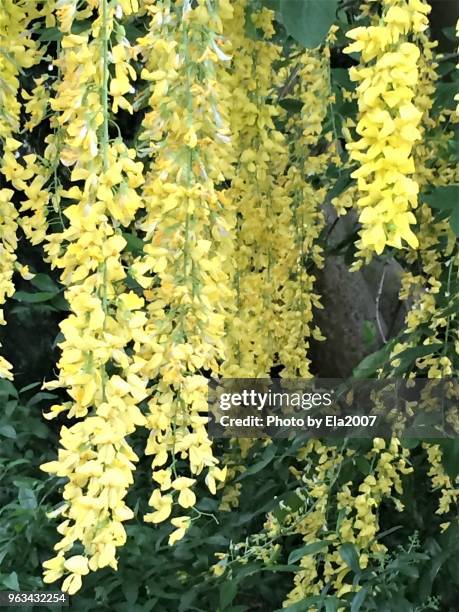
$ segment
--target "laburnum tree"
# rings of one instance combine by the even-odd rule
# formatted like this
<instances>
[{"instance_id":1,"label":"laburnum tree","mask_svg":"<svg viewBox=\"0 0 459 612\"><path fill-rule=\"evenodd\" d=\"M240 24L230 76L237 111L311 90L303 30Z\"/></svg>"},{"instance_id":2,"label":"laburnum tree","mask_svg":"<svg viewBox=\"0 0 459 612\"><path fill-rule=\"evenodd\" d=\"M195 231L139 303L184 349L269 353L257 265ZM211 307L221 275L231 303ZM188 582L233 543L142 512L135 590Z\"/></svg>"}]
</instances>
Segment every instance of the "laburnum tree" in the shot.
<instances>
[{"instance_id":1,"label":"laburnum tree","mask_svg":"<svg viewBox=\"0 0 459 612\"><path fill-rule=\"evenodd\" d=\"M0 378L13 389L17 372L8 332L16 317L10 303L47 304L59 326L52 363L42 384L43 422L58 425L60 441L54 459L42 463L41 470L56 477L60 498L47 520L57 519L59 537L43 564L45 584L59 581L64 591L75 595L89 573L105 568L117 569L122 547L130 548L125 528L139 512L126 502L140 464L148 476L143 521L155 525L170 522L169 546L185 539L206 513L199 509L199 490L220 497L220 512L237 514L251 459L269 466L278 444L236 439L224 446L211 441L207 430L208 382L211 377L250 378L312 378L319 373L310 350L325 338L314 316L323 307L316 280L332 250L330 237L336 226L351 227L338 250L355 275L378 261L402 269L398 299L405 311L403 324L353 371L360 377L440 378L455 375L459 362L459 265L457 53L440 51L430 29L431 5L425 0L30 0L0 0L0 306L0 324L7 324L0 363ZM457 529L457 444L375 439L364 447L310 440L281 455L290 484L271 496L292 493L280 510L266 507L266 520L242 543L219 552L208 573L211 581L234 576L249 562L268 566L292 537L301 543L285 565L300 563L284 595L285 609L300 610L339 609L356 610L378 592L349 579L380 559L389 574L391 550L383 542L380 508L389 503L402 515L407 503L406 482L415 478L438 491L438 533ZM361 470L358 480L349 475L349 466Z\"/></svg>"}]
</instances>

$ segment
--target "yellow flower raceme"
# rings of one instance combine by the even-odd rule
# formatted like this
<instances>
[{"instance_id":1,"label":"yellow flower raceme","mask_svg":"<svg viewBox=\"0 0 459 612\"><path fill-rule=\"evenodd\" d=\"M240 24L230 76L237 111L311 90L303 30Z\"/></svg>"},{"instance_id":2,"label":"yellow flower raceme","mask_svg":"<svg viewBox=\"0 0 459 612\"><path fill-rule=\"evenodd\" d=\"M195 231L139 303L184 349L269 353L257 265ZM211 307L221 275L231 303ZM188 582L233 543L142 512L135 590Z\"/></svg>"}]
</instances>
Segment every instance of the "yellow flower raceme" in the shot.
<instances>
[{"instance_id":1,"label":"yellow flower raceme","mask_svg":"<svg viewBox=\"0 0 459 612\"><path fill-rule=\"evenodd\" d=\"M247 37L245 28L246 0L234 2L234 13L224 20L224 31L231 44L227 52L234 56L232 70L221 77L232 92L232 99L230 119L231 133L237 164L235 175L224 196L237 207L234 286L236 293L236 311L233 318L229 321L226 340L227 354L223 369L224 376L267 376L275 362L280 321L278 311L276 291L285 277L280 278L285 268L285 259L291 247L290 240L291 198L284 185L283 177L288 159L288 151L284 135L275 127L274 121L279 114L279 108L267 99L273 91L273 62L280 57L280 47L266 40L257 40ZM252 15L255 25L271 36L274 13L266 9Z\"/></svg>"},{"instance_id":2,"label":"yellow flower raceme","mask_svg":"<svg viewBox=\"0 0 459 612\"><path fill-rule=\"evenodd\" d=\"M0 194L0 252L1 256L0 293L0 304L4 304L6 297L13 296L14 290L12 280L16 259L15 251L17 245L16 232L20 223L26 234L35 244L43 239L46 226L45 219L48 194L42 189L47 180L47 174L40 164L36 163L36 155L30 154L21 157L20 152L21 142L14 138L20 130L20 121L21 105L18 98L20 89L19 76L20 72L40 62L42 54L38 44L29 33L33 20L40 16L39 6L31 0L16 2L9 0L3 0L0 12L0 141L3 149L0 170L7 181L17 190L25 194L27 199L22 203L20 211L33 210L35 215L20 219L15 206L12 201L13 192L9 189L1 189ZM4 358L0 357L0 378L12 378L11 366ZM0 311L0 324L4 324L3 311Z\"/></svg>"},{"instance_id":3,"label":"yellow flower raceme","mask_svg":"<svg viewBox=\"0 0 459 612\"><path fill-rule=\"evenodd\" d=\"M234 304L230 281L232 262L231 231L235 215L218 187L230 175L232 155L228 126L228 103L231 93L216 77L217 64L229 60L220 48L221 16L232 11L229 1L217 2L200 1L193 7L187 2L174 5L168 2L147 4L151 24L147 35L138 39L138 53L146 61L140 77L148 83L148 108L143 122L141 138L150 164L143 190L146 213L137 226L145 235L144 255L131 264L131 274L144 289L148 300L144 342L135 345L136 354L143 361L142 374L154 381L147 419L150 434L145 454L152 455L153 480L158 484L149 502L154 511L146 515L145 521L160 522L168 518L175 503L187 510L195 504L194 479L186 478L188 485L182 488L184 477L176 473L176 455L188 461L190 474L197 475L205 470L209 489L215 492L215 481L224 479L224 471L218 468L206 430L207 382L204 370L216 375L225 353L224 339L225 321ZM171 544L183 536L189 521L183 518L170 540Z\"/></svg>"},{"instance_id":4,"label":"yellow flower raceme","mask_svg":"<svg viewBox=\"0 0 459 612\"><path fill-rule=\"evenodd\" d=\"M27 101L24 106L26 114L30 115L30 119L25 124L25 128L31 131L42 122L47 112L49 101L49 91L47 87L48 75L42 75L34 80L33 94L30 93L24 90L22 92L22 98Z\"/></svg>"},{"instance_id":5,"label":"yellow flower raceme","mask_svg":"<svg viewBox=\"0 0 459 612\"><path fill-rule=\"evenodd\" d=\"M324 224L324 219L320 208L326 193L324 187L317 189L312 186L312 176L323 174L330 162L334 151L330 134L322 134L331 94L329 83L329 54L311 50L301 54L294 66L297 81L294 86L292 95L302 103L299 121L295 115L290 118L287 127L290 144L290 162L286 175L285 188L291 195L291 210L285 211L288 215L284 222L287 226L289 246L279 276L284 278L277 290L280 322L277 342L280 363L284 366L282 376L307 378L311 376L309 368L310 363L307 357L307 339L312 336L316 339L322 339L319 329L312 326L312 315L313 307L321 308L320 300L313 290L314 276L305 269L310 262L321 268L323 261L321 250L316 241ZM325 153L314 155L322 137L328 145Z\"/></svg>"},{"instance_id":6,"label":"yellow flower raceme","mask_svg":"<svg viewBox=\"0 0 459 612\"><path fill-rule=\"evenodd\" d=\"M429 336L422 344L437 343L445 344L445 350L416 360L416 367L426 372L427 377L432 378L451 375L453 370L452 361L454 355L444 352L454 345L450 335L448 343L448 331L450 326L451 314L445 314L441 302L444 291L449 291L447 287L443 290L442 285L445 267L449 270L447 277L451 281L457 273L456 237L447 219L436 220L434 212L427 204L421 203L417 212L419 248L415 251L408 251L404 256L409 267L415 262L421 263L419 273L415 275L408 271L403 274L400 298L404 300L410 300L411 304L405 319L407 339L395 346L391 354L391 365L396 368L399 363L398 354L419 342L418 329L422 326L428 326ZM459 181L459 169L443 153L449 142L454 136L454 132L445 130L443 111L437 113L433 107L435 87L438 77L436 70L438 66L432 51L438 43L429 41L424 32L418 32L414 39L422 51L419 63L419 77L416 89L416 105L423 114L418 128L422 136L421 140L415 143L413 150L416 171L414 178L422 192L434 186L444 186ZM452 125L456 121L454 113L449 113L448 120ZM428 132L433 136L427 139Z\"/></svg>"},{"instance_id":7,"label":"yellow flower raceme","mask_svg":"<svg viewBox=\"0 0 459 612\"><path fill-rule=\"evenodd\" d=\"M0 139L4 139L19 131L20 113L21 106L18 97L20 86L18 77L21 69L29 68L40 61L41 55L37 42L30 35L31 22L40 15L37 3L32 0L2 0L0 16L0 106L1 110L0 129Z\"/></svg>"},{"instance_id":8,"label":"yellow flower raceme","mask_svg":"<svg viewBox=\"0 0 459 612\"><path fill-rule=\"evenodd\" d=\"M328 496L332 495L327 482L327 474L338 461L343 461L346 454L335 447L326 448L318 441L310 441L299 454L298 458L307 461L313 452L319 453L320 457L315 466L315 478L299 471L296 476L306 483L308 496L317 501L312 512L308 512L297 528L306 543L310 543L323 539L329 540L330 544L325 548L323 559L312 555L306 555L300 562L301 570L295 574L294 582L295 586L284 602L284 606L298 602L306 597L319 594L325 585L330 584L338 597L354 589L352 585L344 583L344 579L350 570L338 551L344 542L352 542L358 551L360 566L366 568L370 554L385 551L385 546L374 539L379 529L378 509L383 499L391 498L397 510L401 511L403 507L397 496L402 494L402 476L411 473L413 468L408 465L409 450L401 448L399 440L394 439L386 443L382 438L374 438L373 447L366 457L370 461L374 462L374 471L366 476L355 492L352 481L342 485L336 494L337 507L342 516L336 534L334 525L327 526L327 518Z\"/></svg>"},{"instance_id":9,"label":"yellow flower raceme","mask_svg":"<svg viewBox=\"0 0 459 612\"><path fill-rule=\"evenodd\" d=\"M422 0L383 0L383 12L380 24L356 28L347 33L355 41L344 50L348 53L361 52L362 65L350 69L350 78L359 83L357 87L360 117L356 129L359 139L347 144L351 159L359 162L359 168L351 174L357 181L360 196L357 205L361 210L359 220L363 224L358 245L363 251L373 251L380 255L386 244L401 249L404 240L413 248L418 247L418 241L410 226L417 222L412 210L416 208L419 186L411 176L416 172L412 152L414 143L422 137L418 128L422 115L415 103L415 96L419 75L419 47L407 39L409 34L422 32L428 25L426 15L431 8Z\"/></svg>"},{"instance_id":10,"label":"yellow flower raceme","mask_svg":"<svg viewBox=\"0 0 459 612\"><path fill-rule=\"evenodd\" d=\"M127 537L122 523L134 516L123 500L133 480L132 474L137 457L126 440L127 436L147 422L138 405L148 396L148 379L140 374L144 362L132 355L128 347L143 340L146 320L143 298L126 288L126 273L123 260L126 243L121 228L131 224L143 202L135 190L143 183L143 165L135 160L135 154L118 139L111 144L108 131L109 81L109 37L114 27L114 8L104 0L97 5L98 15L89 30L78 35L64 34L62 41L63 53L59 61L60 78L50 105L57 112L56 121L60 128L60 162L70 169L71 186L60 194L72 202L63 212L65 229L49 236L45 249L51 266L59 268L71 314L60 324L64 339L60 342L59 379L45 384L47 388L64 387L70 397L70 401L52 406L46 418L52 418L64 411L80 420L70 427L61 428L61 446L57 460L43 465L42 470L68 478L63 494L64 503L60 511L64 519L58 529L63 538L56 545L57 557L45 562L45 581L51 582L65 575L62 588L72 594L81 587L82 575L106 566L117 567L116 548L124 544ZM83 555L72 555L76 543L83 545ZM65 31L69 28L66 21L61 27Z\"/></svg>"},{"instance_id":11,"label":"yellow flower raceme","mask_svg":"<svg viewBox=\"0 0 459 612\"><path fill-rule=\"evenodd\" d=\"M459 498L459 478L451 479L445 471L442 461L442 452L438 444L432 444L424 443L422 447L426 450L430 466L428 475L431 479L433 490L441 489L441 494L438 507L435 514L445 514L449 512L452 504L457 505Z\"/></svg>"},{"instance_id":12,"label":"yellow flower raceme","mask_svg":"<svg viewBox=\"0 0 459 612\"><path fill-rule=\"evenodd\" d=\"M5 302L7 298L12 296L15 290L12 280L16 258L15 252L17 245L17 218L18 214L12 201L13 191L9 189L1 189L0 192L0 324L4 326L5 322L2 306ZM11 371L12 367L10 363L0 356L0 378L14 379Z\"/></svg>"}]
</instances>

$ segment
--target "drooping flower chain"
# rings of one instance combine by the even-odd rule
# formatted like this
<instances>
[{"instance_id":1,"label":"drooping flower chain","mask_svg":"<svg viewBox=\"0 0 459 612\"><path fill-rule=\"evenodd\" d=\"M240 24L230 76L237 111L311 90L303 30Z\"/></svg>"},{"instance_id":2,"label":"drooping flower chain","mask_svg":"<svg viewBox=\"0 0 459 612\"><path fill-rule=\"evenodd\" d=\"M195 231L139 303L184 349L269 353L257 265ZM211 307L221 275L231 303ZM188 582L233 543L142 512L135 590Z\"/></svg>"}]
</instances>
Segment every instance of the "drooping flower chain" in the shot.
<instances>
[{"instance_id":1,"label":"drooping flower chain","mask_svg":"<svg viewBox=\"0 0 459 612\"><path fill-rule=\"evenodd\" d=\"M356 28L348 32L347 36L356 41L345 49L346 53L360 52L363 63L358 67L352 67L349 72L351 79L359 83L357 87L360 117L356 129L359 139L347 144L351 159L358 162L359 168L350 175L356 178L360 194L357 204L361 210L359 219L362 224L358 246L364 252L382 253L386 244L401 249L405 241L413 248L418 247L418 240L410 226L417 222L412 210L417 207L418 185L412 177L415 167L412 155L413 144L422 137L418 127L422 114L415 102L416 87L419 77L419 47L408 39L411 35L425 30L428 26L427 15L431 8L422 0L383 0L381 18L378 24Z\"/></svg>"},{"instance_id":2,"label":"drooping flower chain","mask_svg":"<svg viewBox=\"0 0 459 612\"><path fill-rule=\"evenodd\" d=\"M80 419L74 426L61 428L61 446L58 459L42 466L43 470L69 478L63 493L64 503L57 511L64 519L57 529L63 537L55 547L58 556L45 562L45 582L51 582L64 575L63 589L73 594L81 587L82 575L108 565L116 569L116 547L124 544L126 537L123 522L134 515L124 502L137 458L125 438L146 420L137 406L147 395L147 380L138 375L128 347L143 335L142 329L145 319L143 298L126 289L123 253L126 243L121 227L131 224L142 201L135 191L143 181L142 164L134 161L135 154L120 141L110 142L108 126L110 95L114 106L120 106L120 89L109 87L109 39L117 26L114 3L103 0L87 4L86 14L96 12L90 29L77 35L68 33L71 25L68 13L61 14L62 52L58 60L61 76L51 103L61 129L60 162L70 169L73 185L60 195L77 202L65 208L66 227L63 231L50 236L46 249L51 266L62 268L61 281L66 287L65 297L69 303L70 314L60 325L65 340L60 342L59 379L45 386L65 388L72 400L51 407L48 418L52 418L63 411ZM117 67L121 60L116 54L111 56Z\"/></svg>"}]
</instances>

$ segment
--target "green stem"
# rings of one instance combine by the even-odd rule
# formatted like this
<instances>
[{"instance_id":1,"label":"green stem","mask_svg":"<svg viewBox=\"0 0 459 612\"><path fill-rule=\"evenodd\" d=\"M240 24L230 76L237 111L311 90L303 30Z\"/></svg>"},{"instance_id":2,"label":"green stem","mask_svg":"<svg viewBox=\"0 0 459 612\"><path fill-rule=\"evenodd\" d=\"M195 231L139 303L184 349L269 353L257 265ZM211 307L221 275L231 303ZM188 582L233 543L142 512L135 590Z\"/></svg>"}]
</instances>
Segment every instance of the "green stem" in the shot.
<instances>
[{"instance_id":1,"label":"green stem","mask_svg":"<svg viewBox=\"0 0 459 612\"><path fill-rule=\"evenodd\" d=\"M102 76L101 99L101 104L103 115L103 122L101 127L100 142L102 152L103 172L105 172L108 168L109 130L108 86L109 77L108 60L108 0L102 0L101 48L102 54ZM102 307L104 314L103 330L105 333L108 310L107 285L107 264L105 259L102 265L102 272L103 278L101 292ZM106 386L107 372L104 364L101 368L102 398L106 402Z\"/></svg>"},{"instance_id":2,"label":"green stem","mask_svg":"<svg viewBox=\"0 0 459 612\"><path fill-rule=\"evenodd\" d=\"M459 59L459 52L452 52L454 53L449 53L441 55L441 56L437 55L435 58L435 62L441 63L449 61L454 61L458 59Z\"/></svg>"},{"instance_id":3,"label":"green stem","mask_svg":"<svg viewBox=\"0 0 459 612\"><path fill-rule=\"evenodd\" d=\"M108 29L107 25L108 19L108 9L107 0L102 0L102 24L101 28L102 40L102 51L103 69L102 80L101 103L103 114L103 119L101 141L103 160L103 167L104 171L108 169L108 154L109 132L108 90L108 82L109 78L108 63Z\"/></svg>"},{"instance_id":4,"label":"green stem","mask_svg":"<svg viewBox=\"0 0 459 612\"><path fill-rule=\"evenodd\" d=\"M453 265L454 258L452 257L449 261L449 266L446 292L445 296L448 298L450 297L450 293L451 281ZM445 333L444 347L443 352L443 356L447 355L448 351L448 343L450 326L451 316L450 314L447 319L447 323Z\"/></svg>"}]
</instances>

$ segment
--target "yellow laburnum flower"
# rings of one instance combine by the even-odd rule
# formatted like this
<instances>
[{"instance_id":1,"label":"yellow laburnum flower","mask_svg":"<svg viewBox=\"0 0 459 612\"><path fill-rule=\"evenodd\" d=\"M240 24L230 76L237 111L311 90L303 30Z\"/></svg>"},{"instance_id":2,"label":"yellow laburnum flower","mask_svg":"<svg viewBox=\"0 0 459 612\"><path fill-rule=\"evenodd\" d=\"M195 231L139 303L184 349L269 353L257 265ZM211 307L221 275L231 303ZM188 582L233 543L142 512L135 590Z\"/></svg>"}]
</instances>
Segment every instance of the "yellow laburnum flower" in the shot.
<instances>
[{"instance_id":1,"label":"yellow laburnum flower","mask_svg":"<svg viewBox=\"0 0 459 612\"><path fill-rule=\"evenodd\" d=\"M64 580L62 584L62 588L63 592L67 592L70 596L74 594L81 589L82 583L82 578L80 574L69 574Z\"/></svg>"},{"instance_id":2,"label":"yellow laburnum flower","mask_svg":"<svg viewBox=\"0 0 459 612\"><path fill-rule=\"evenodd\" d=\"M72 573L81 575L85 575L89 573L88 564L88 559L81 555L76 555L67 559L64 563L64 568Z\"/></svg>"},{"instance_id":3,"label":"yellow laburnum flower","mask_svg":"<svg viewBox=\"0 0 459 612\"><path fill-rule=\"evenodd\" d=\"M167 519L170 515L172 510L172 503L173 499L171 495L161 496L160 490L155 489L149 501L149 505L153 506L156 510L156 512L148 513L143 517L146 522L150 522L157 523L162 522Z\"/></svg>"},{"instance_id":4,"label":"yellow laburnum flower","mask_svg":"<svg viewBox=\"0 0 459 612\"><path fill-rule=\"evenodd\" d=\"M168 545L172 545L183 538L191 522L190 517L186 516L181 516L171 519L172 525L177 528L169 535L168 541Z\"/></svg>"},{"instance_id":5,"label":"yellow laburnum flower","mask_svg":"<svg viewBox=\"0 0 459 612\"><path fill-rule=\"evenodd\" d=\"M45 583L53 582L58 579L63 575L64 571L64 567L65 559L63 554L59 553L56 557L43 562L43 566L45 570L43 579Z\"/></svg>"}]
</instances>

